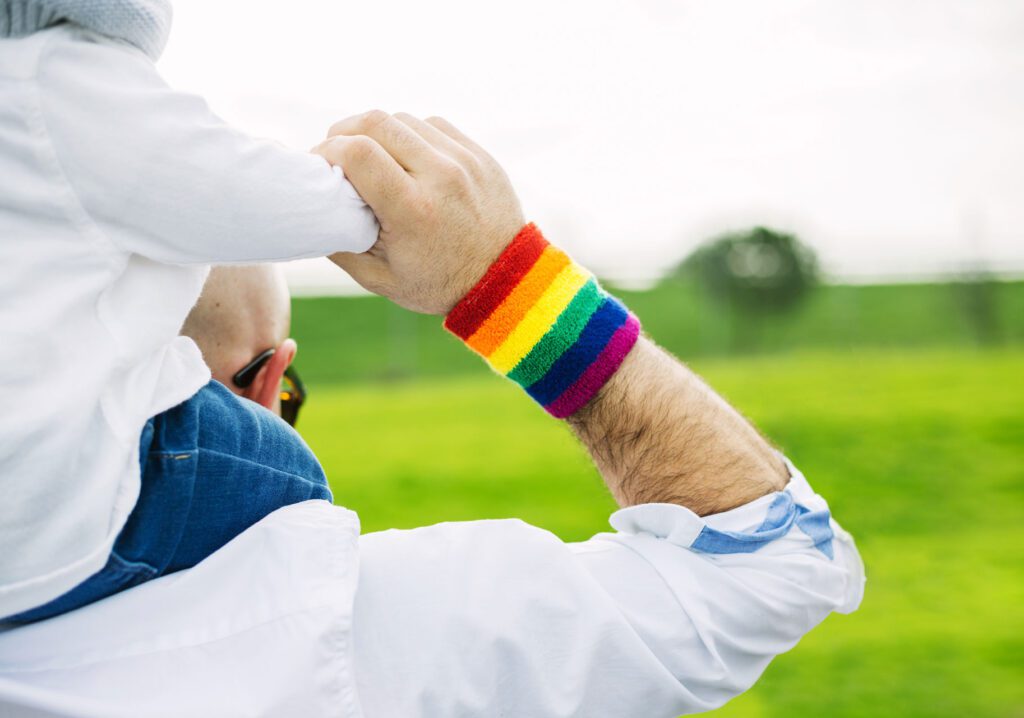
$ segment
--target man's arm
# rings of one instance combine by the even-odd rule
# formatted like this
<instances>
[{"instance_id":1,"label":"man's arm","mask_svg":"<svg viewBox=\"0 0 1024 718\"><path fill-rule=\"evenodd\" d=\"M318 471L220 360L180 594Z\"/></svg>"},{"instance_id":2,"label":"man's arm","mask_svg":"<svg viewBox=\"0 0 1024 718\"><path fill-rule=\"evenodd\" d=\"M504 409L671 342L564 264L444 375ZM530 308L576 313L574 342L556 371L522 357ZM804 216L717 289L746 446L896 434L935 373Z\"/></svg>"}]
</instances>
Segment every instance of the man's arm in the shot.
<instances>
[{"instance_id":1,"label":"man's arm","mask_svg":"<svg viewBox=\"0 0 1024 718\"><path fill-rule=\"evenodd\" d=\"M614 531L575 545L517 521L450 523L408 531L387 531L360 537L360 572L352 618L354 669L365 716L584 715L595 718L664 717L709 710L750 687L773 657L787 650L831 611L849 612L860 602L864 575L854 546L801 475L783 464L751 426L686 368L643 338L629 348L639 326L586 275L557 255L551 267L541 261L549 249L526 227L513 191L498 164L448 123L376 112L339 123L319 151L341 165L380 219L381 236L369 254L332 257L367 288L417 311L448 315L446 325L496 368L522 384L552 415L569 417L620 504L633 504L610 517ZM529 277L538 265L575 279L540 291ZM556 318L577 317L560 328L541 320L560 308L554 294L571 304ZM562 348L540 381L532 381L547 361L518 359L520 349L550 358ZM485 343L518 348L486 353ZM531 344L539 331L556 341ZM588 334L596 316L600 330Z\"/></svg>"},{"instance_id":2,"label":"man's arm","mask_svg":"<svg viewBox=\"0 0 1024 718\"><path fill-rule=\"evenodd\" d=\"M790 475L782 461L750 423L683 364L642 336L616 373L592 401L568 419L576 435L584 442L620 507L645 503L676 503L703 515L726 511L784 487Z\"/></svg>"},{"instance_id":3,"label":"man's arm","mask_svg":"<svg viewBox=\"0 0 1024 718\"><path fill-rule=\"evenodd\" d=\"M332 163L340 164L381 221L381 236L369 255L338 254L331 258L367 288L418 312L447 314L477 282L524 224L518 201L505 173L486 152L443 119L422 121L408 115L371 112L335 124L331 137L317 149ZM642 337L613 377L594 399L568 419L574 430L587 447L620 506L651 502L678 503L702 515L726 510L782 488L789 477L783 463L751 425L692 372Z\"/></svg>"}]
</instances>

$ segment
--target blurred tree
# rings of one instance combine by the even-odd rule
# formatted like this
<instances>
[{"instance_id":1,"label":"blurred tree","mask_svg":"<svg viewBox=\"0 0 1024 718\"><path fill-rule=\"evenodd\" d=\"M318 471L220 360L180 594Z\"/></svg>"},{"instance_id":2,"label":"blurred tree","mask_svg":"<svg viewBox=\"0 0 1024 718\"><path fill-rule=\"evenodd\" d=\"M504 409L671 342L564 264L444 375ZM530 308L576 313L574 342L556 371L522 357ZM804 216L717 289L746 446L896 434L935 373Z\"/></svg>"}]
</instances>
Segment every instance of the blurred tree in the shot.
<instances>
[{"instance_id":1,"label":"blurred tree","mask_svg":"<svg viewBox=\"0 0 1024 718\"><path fill-rule=\"evenodd\" d=\"M994 345L1002 342L1003 332L1000 318L999 287L998 279L992 274L981 269L964 272L957 282L952 283L956 303L966 319L976 342L981 345Z\"/></svg>"},{"instance_id":2,"label":"blurred tree","mask_svg":"<svg viewBox=\"0 0 1024 718\"><path fill-rule=\"evenodd\" d=\"M813 251L793 235L758 226L749 230L722 235L701 246L679 265L675 273L677 278L694 280L706 290L710 297L732 316L734 325L733 348L751 348L756 345L760 327L768 315L783 314L796 308L807 296L818 281L818 265Z\"/></svg>"},{"instance_id":3,"label":"blurred tree","mask_svg":"<svg viewBox=\"0 0 1024 718\"><path fill-rule=\"evenodd\" d=\"M954 297L958 308L966 320L976 342L981 345L998 344L1002 338L1002 333L998 278L989 268L986 259L987 217L983 207L966 207L964 215L965 244L971 248L974 259L968 261L962 266L960 275L952 285L955 292Z\"/></svg>"}]
</instances>

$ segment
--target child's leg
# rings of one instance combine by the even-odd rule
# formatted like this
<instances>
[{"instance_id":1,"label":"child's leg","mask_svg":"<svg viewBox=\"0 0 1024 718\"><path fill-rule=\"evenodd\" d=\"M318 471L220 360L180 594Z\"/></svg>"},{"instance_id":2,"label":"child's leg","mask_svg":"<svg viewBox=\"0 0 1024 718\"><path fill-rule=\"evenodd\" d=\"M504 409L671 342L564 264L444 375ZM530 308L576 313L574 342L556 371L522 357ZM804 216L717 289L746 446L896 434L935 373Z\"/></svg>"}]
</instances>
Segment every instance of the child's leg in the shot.
<instances>
[{"instance_id":1,"label":"child's leg","mask_svg":"<svg viewBox=\"0 0 1024 718\"><path fill-rule=\"evenodd\" d=\"M26 623L64 613L159 576L193 566L277 508L311 499L332 499L324 474L317 460L303 440L286 423L253 402L238 397L217 382L211 382L195 396L147 422L140 441L142 485L139 499L116 541L108 565L80 585L47 604L5 620Z\"/></svg>"},{"instance_id":2,"label":"child's leg","mask_svg":"<svg viewBox=\"0 0 1024 718\"><path fill-rule=\"evenodd\" d=\"M129 556L160 556L160 573L169 573L191 567L263 517L281 507L311 499L332 499L321 465L306 444L290 426L254 402L239 398L218 382L212 382L189 402L157 418L144 472L145 501L140 501L117 542ZM175 515L169 517L167 507L175 506ZM155 525L163 529L154 533Z\"/></svg>"}]
</instances>

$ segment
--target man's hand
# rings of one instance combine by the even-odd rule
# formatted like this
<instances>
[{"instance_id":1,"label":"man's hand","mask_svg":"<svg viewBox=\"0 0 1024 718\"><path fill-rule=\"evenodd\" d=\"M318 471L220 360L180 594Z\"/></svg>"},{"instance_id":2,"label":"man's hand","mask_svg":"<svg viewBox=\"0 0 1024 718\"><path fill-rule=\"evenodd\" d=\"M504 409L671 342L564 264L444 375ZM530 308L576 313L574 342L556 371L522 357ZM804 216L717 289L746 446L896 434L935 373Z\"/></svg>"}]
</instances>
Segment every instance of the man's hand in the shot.
<instances>
[{"instance_id":1,"label":"man's hand","mask_svg":"<svg viewBox=\"0 0 1024 718\"><path fill-rule=\"evenodd\" d=\"M421 120L404 113L392 115L376 110L337 122L330 130L328 138L314 150L334 165L341 165L346 175L372 209L382 226L377 244L366 254L338 253L330 258L365 288L416 312L445 315L474 285L525 223L519 202L502 168L480 147L440 117Z\"/></svg>"}]
</instances>

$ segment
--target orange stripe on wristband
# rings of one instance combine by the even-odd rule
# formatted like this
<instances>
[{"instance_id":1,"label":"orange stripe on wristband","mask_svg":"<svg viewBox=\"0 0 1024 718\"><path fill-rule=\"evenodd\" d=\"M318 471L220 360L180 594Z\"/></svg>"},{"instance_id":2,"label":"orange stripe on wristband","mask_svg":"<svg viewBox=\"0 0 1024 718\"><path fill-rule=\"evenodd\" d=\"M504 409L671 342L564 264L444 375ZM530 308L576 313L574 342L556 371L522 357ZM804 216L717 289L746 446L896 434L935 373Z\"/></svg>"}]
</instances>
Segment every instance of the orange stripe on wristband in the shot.
<instances>
[{"instance_id":1,"label":"orange stripe on wristband","mask_svg":"<svg viewBox=\"0 0 1024 718\"><path fill-rule=\"evenodd\" d=\"M549 245L526 275L484 323L466 342L475 351L486 357L499 347L515 329L526 314L544 293L561 270L568 265L570 261L567 255L559 249Z\"/></svg>"}]
</instances>

